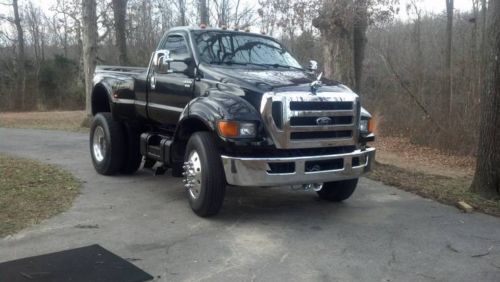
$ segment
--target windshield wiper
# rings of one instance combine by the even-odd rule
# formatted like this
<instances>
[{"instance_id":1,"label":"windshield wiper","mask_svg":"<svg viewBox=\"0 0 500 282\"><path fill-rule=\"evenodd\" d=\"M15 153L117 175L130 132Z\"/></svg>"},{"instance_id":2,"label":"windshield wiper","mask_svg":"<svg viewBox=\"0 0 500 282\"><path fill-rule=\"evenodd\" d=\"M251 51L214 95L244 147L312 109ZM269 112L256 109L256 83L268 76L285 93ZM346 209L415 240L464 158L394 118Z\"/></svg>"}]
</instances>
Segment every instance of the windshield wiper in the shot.
<instances>
[{"instance_id":1,"label":"windshield wiper","mask_svg":"<svg viewBox=\"0 0 500 282\"><path fill-rule=\"evenodd\" d=\"M278 64L276 63L274 64L259 64L262 65L276 68L280 67L284 68L300 70L304 70L303 68L291 66L289 65Z\"/></svg>"},{"instance_id":2,"label":"windshield wiper","mask_svg":"<svg viewBox=\"0 0 500 282\"><path fill-rule=\"evenodd\" d=\"M220 65L224 64L229 65L243 65L241 66L251 65L265 67L270 67L264 64L259 64L247 62L242 62L226 61L220 62L222 61L211 61L210 64L215 64Z\"/></svg>"}]
</instances>

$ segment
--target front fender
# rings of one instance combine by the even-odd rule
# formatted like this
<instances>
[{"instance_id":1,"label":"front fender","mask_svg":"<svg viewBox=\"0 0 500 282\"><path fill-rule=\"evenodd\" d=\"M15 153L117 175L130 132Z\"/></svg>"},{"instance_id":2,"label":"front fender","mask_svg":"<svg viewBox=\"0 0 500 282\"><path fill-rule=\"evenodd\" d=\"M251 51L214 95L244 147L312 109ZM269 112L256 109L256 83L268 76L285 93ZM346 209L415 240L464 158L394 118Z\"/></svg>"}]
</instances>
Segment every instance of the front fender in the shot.
<instances>
[{"instance_id":1,"label":"front fender","mask_svg":"<svg viewBox=\"0 0 500 282\"><path fill-rule=\"evenodd\" d=\"M260 113L248 102L244 99L231 93L227 93L216 90L212 91L209 91L207 95L202 96L192 100L180 116L180 121L188 117L196 117L205 121L210 128L215 129L216 127L215 122L221 119L228 120L249 121L260 122Z\"/></svg>"},{"instance_id":2,"label":"front fender","mask_svg":"<svg viewBox=\"0 0 500 282\"><path fill-rule=\"evenodd\" d=\"M231 93L224 92L217 90L213 90L211 91L207 91L205 95L192 100L180 115L179 121L174 135L176 139L179 137L179 133L185 125L187 121L197 121L203 124L208 130L215 132L217 127L216 122L219 120L231 120L257 122L258 127L262 127L260 114L251 104L244 99Z\"/></svg>"},{"instance_id":3,"label":"front fender","mask_svg":"<svg viewBox=\"0 0 500 282\"><path fill-rule=\"evenodd\" d=\"M371 114L365 109L362 106L361 109L361 119L368 119L372 118Z\"/></svg>"}]
</instances>

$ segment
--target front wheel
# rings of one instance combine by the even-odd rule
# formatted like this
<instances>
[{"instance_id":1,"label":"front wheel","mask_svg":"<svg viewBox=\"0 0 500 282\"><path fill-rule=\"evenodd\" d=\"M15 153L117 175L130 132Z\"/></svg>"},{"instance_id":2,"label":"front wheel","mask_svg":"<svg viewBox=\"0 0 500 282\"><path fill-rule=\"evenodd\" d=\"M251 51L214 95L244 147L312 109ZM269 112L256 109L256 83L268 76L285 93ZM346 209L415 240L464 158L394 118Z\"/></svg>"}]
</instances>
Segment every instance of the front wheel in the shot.
<instances>
[{"instance_id":1,"label":"front wheel","mask_svg":"<svg viewBox=\"0 0 500 282\"><path fill-rule=\"evenodd\" d=\"M200 216L205 217L211 216L216 214L221 210L225 195L226 182L219 151L215 143L213 135L208 132L197 132L192 135L187 144L185 156L185 162L183 167L184 171L184 181L188 196L190 206L195 213Z\"/></svg>"},{"instance_id":2,"label":"front wheel","mask_svg":"<svg viewBox=\"0 0 500 282\"><path fill-rule=\"evenodd\" d=\"M336 202L340 202L345 200L349 198L353 193L357 187L358 179L351 179L353 180L348 180L324 183L322 189L316 192L320 198L326 200Z\"/></svg>"}]
</instances>

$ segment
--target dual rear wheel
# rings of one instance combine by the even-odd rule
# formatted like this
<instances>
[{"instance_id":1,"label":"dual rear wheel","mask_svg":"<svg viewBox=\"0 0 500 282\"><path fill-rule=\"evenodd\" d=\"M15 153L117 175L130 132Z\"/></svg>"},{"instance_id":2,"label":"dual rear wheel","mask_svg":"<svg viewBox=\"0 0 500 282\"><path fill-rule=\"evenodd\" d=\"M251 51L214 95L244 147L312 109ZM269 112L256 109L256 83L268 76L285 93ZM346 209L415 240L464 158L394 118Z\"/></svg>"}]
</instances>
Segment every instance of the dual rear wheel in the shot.
<instances>
[{"instance_id":1,"label":"dual rear wheel","mask_svg":"<svg viewBox=\"0 0 500 282\"><path fill-rule=\"evenodd\" d=\"M128 124L115 121L109 112L100 113L95 116L90 129L90 148L93 165L98 173L105 175L113 175L118 173L127 174L131 174L137 171L141 163L142 159L139 146L139 131L132 126Z\"/></svg>"}]
</instances>

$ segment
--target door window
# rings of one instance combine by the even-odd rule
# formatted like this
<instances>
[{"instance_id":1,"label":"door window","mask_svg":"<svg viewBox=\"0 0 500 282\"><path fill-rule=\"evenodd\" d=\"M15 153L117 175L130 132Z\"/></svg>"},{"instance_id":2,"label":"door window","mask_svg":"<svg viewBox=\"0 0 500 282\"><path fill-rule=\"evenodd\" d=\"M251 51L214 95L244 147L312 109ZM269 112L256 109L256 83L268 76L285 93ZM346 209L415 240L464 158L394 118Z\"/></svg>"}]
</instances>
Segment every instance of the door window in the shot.
<instances>
[{"instance_id":1,"label":"door window","mask_svg":"<svg viewBox=\"0 0 500 282\"><path fill-rule=\"evenodd\" d=\"M165 42L165 43L162 49L166 49L170 51L171 54L180 55L185 55L189 54L186 42L183 37L184 36L178 35L170 35Z\"/></svg>"}]
</instances>

